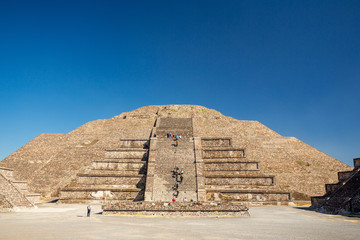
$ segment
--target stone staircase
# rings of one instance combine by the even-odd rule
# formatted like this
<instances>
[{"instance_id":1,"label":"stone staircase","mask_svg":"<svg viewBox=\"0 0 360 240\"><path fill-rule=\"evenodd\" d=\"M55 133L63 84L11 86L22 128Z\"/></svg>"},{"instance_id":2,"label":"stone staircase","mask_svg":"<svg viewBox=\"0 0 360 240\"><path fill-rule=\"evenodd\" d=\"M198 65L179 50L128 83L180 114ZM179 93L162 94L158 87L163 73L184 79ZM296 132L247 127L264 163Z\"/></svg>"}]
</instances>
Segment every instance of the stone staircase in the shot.
<instances>
[{"instance_id":1,"label":"stone staircase","mask_svg":"<svg viewBox=\"0 0 360 240\"><path fill-rule=\"evenodd\" d=\"M166 138L167 133L171 133L174 135L181 135L183 139L188 138L192 138L193 136L193 132L192 119L190 118L158 118L156 123L158 127L156 129L157 136L161 139Z\"/></svg>"},{"instance_id":2,"label":"stone staircase","mask_svg":"<svg viewBox=\"0 0 360 240\"><path fill-rule=\"evenodd\" d=\"M121 139L118 146L106 150L104 159L94 161L92 168L79 174L73 181L60 191L60 199L64 202L86 202L97 201L102 203L106 200L113 202L127 201L168 202L175 198L176 202L190 201L201 202L231 202L235 204L251 203L255 205L286 203L291 200L290 193L281 191L275 184L274 176L261 173L259 162L247 159L245 149L233 148L231 138L201 138L193 136L193 118L161 118L156 119L151 133L150 140L144 139ZM177 181L173 171L177 168L183 171L183 182ZM181 136L180 140L168 137L169 133Z\"/></svg>"},{"instance_id":3,"label":"stone staircase","mask_svg":"<svg viewBox=\"0 0 360 240\"><path fill-rule=\"evenodd\" d=\"M79 174L72 182L60 191L59 196L61 202L99 202L103 203L107 200L114 201L140 201L144 199L146 174L147 170L148 146L148 139L121 139L117 147L111 149L107 149L105 153L104 159L94 161L90 170Z\"/></svg>"},{"instance_id":4,"label":"stone staircase","mask_svg":"<svg viewBox=\"0 0 360 240\"><path fill-rule=\"evenodd\" d=\"M148 180L147 193L148 197L146 197L146 201L170 201L175 197L176 201L181 201L185 199L190 200L197 200L195 170L194 142L192 132L192 118L160 118L157 122L158 127L156 129L157 138L151 140L150 145L150 156L153 152L152 163L149 162ZM177 182L173 171L177 167L184 172L182 182ZM175 138L167 138L168 133L175 135L181 136L177 146ZM178 184L178 194L175 188L175 184Z\"/></svg>"},{"instance_id":5,"label":"stone staircase","mask_svg":"<svg viewBox=\"0 0 360 240\"><path fill-rule=\"evenodd\" d=\"M148 201L171 201L174 195L173 187L175 183L175 179L171 173L177 167L184 170L184 179L183 183L179 184L179 195L177 199L181 201L185 198L188 200L201 201L229 201L241 203L251 203L256 205L286 203L291 200L290 193L281 191L275 184L274 176L262 174L259 166L259 162L246 159L245 149L239 149L232 146L231 138L201 138L193 136L192 119L188 118L159 118L153 132L157 134L157 138L152 138L150 142L149 164L145 200ZM176 148L174 139L167 138L167 133L171 133L177 135L183 135L179 143Z\"/></svg>"},{"instance_id":6,"label":"stone staircase","mask_svg":"<svg viewBox=\"0 0 360 240\"><path fill-rule=\"evenodd\" d=\"M348 212L360 212L360 158L354 158L354 167L353 171L339 172L338 175L339 182L335 184L325 184L326 194L322 196L311 197L312 208L315 208L317 211L335 214L339 214L343 211Z\"/></svg>"},{"instance_id":7,"label":"stone staircase","mask_svg":"<svg viewBox=\"0 0 360 240\"><path fill-rule=\"evenodd\" d=\"M162 139L157 141L157 156L155 170L154 188L153 201L171 201L174 195L175 191L173 188L176 183L178 184L178 188L179 194L176 198L180 200L186 198L189 200L196 199L196 192L194 154L193 140L184 137L176 148L174 145L174 141L171 139ZM184 172L183 176L184 178L182 182L177 182L173 171L177 167Z\"/></svg>"},{"instance_id":8,"label":"stone staircase","mask_svg":"<svg viewBox=\"0 0 360 240\"><path fill-rule=\"evenodd\" d=\"M254 205L265 204L285 203L290 201L291 197L289 193L279 190L275 183L274 176L270 175L265 175L260 172L259 162L246 159L246 149L237 149L232 147L232 143L230 138L202 138L201 141L202 156L204 167L205 186L206 196L206 200L211 201L237 201L250 203Z\"/></svg>"},{"instance_id":9,"label":"stone staircase","mask_svg":"<svg viewBox=\"0 0 360 240\"><path fill-rule=\"evenodd\" d=\"M0 208L28 207L34 207L36 203L40 203L40 199L41 195L32 193L29 192L27 182L21 181L16 181L13 176L13 170L11 169L0 167L0 191L1 201Z\"/></svg>"}]
</instances>

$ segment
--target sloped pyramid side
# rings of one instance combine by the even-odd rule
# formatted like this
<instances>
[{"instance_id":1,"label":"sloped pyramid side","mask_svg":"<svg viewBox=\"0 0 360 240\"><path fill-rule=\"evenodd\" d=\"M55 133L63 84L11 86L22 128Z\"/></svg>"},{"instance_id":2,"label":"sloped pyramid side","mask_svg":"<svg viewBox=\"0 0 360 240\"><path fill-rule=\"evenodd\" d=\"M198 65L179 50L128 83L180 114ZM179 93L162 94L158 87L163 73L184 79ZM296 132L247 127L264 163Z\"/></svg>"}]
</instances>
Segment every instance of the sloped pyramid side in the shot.
<instances>
[{"instance_id":1,"label":"sloped pyramid side","mask_svg":"<svg viewBox=\"0 0 360 240\"><path fill-rule=\"evenodd\" d=\"M44 197L57 196L59 190L75 179L78 173L87 171L91 166L92 162L103 159L106 149L112 145L118 143L119 139L149 139L156 118L193 118L193 125L194 137L211 138L227 137L231 138L233 147L247 149L247 159L259 162L262 173L276 176L275 181L281 190L292 192L294 197L305 198L314 195L324 195L323 185L328 182L334 182L337 178L337 172L351 170L349 166L331 157L295 138L282 136L256 121L242 121L227 117L214 110L199 106L187 105L167 105L163 106L149 106L140 108L130 112L124 113L109 119L102 119L86 123L68 134L42 134L0 162L0 166L15 169L15 177L28 182L30 191L41 193Z\"/></svg>"},{"instance_id":2,"label":"sloped pyramid side","mask_svg":"<svg viewBox=\"0 0 360 240\"><path fill-rule=\"evenodd\" d=\"M275 179L277 185L281 190L291 192L294 199L303 199L309 200L311 195L320 195L324 193L323 185L327 182L337 180L337 171L344 171L352 169L347 165L310 146L303 142L293 137L284 137L278 134L257 121L245 121L237 120L227 117L220 119L208 119L194 118L194 135L203 138L215 138L220 136L232 138L233 147L246 149L246 153L248 160L259 161L262 173L276 176Z\"/></svg>"},{"instance_id":3,"label":"sloped pyramid side","mask_svg":"<svg viewBox=\"0 0 360 240\"><path fill-rule=\"evenodd\" d=\"M0 162L0 166L15 169L15 178L27 181L31 192L41 193L43 197L51 198L57 196L60 189L67 185L75 178L78 173L90 170L93 162L97 160L102 160L106 149L110 148L118 143L119 139L136 138L142 138L147 139L150 135L151 129L155 119L134 119L112 118L114 119L98 120L87 123L67 134L42 134L37 137L9 156Z\"/></svg>"}]
</instances>

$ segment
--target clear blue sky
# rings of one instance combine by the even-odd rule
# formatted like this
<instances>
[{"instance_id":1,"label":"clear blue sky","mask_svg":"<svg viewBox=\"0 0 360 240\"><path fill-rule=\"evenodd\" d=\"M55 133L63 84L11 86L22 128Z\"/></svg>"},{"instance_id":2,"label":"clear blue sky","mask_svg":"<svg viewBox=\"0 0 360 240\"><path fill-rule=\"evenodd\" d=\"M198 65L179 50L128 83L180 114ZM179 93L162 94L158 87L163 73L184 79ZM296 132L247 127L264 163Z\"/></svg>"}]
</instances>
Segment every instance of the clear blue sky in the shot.
<instances>
[{"instance_id":1,"label":"clear blue sky","mask_svg":"<svg viewBox=\"0 0 360 240\"><path fill-rule=\"evenodd\" d=\"M146 105L169 104L195 104L215 109L226 115L242 120L257 120L284 136L293 136L352 166L352 158L360 156L360 1L340 1L336 0L316 1L239 1L72 1L12 1L0 1L0 159L4 158L41 133L67 133L87 122L101 118L108 118Z\"/></svg>"}]
</instances>

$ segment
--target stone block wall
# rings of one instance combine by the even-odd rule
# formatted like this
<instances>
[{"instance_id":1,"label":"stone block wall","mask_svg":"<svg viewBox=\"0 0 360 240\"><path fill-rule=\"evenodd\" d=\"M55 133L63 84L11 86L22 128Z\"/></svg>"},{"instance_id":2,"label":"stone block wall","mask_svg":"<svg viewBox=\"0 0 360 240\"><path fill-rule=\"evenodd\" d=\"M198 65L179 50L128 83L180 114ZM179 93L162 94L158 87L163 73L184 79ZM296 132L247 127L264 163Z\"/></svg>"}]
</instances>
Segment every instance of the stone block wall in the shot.
<instances>
[{"instance_id":1,"label":"stone block wall","mask_svg":"<svg viewBox=\"0 0 360 240\"><path fill-rule=\"evenodd\" d=\"M319 195L324 193L324 184L337 181L337 172L341 171L352 170L349 166L337 160L293 137L284 137L278 134L257 121L243 121L224 117L219 119L201 118L194 118L194 134L199 137L207 139L212 138L231 138L231 143L234 148L242 148L246 149L245 156L246 161L254 161L259 162L259 167L262 173L276 176L276 184L281 191L290 192L295 200L310 200L310 195Z\"/></svg>"},{"instance_id":2,"label":"stone block wall","mask_svg":"<svg viewBox=\"0 0 360 240\"><path fill-rule=\"evenodd\" d=\"M107 200L114 201L139 201L144 199L145 186L146 182L147 162L148 152L147 148L149 144L147 139L118 139L119 143L112 145L111 149L105 150L103 159L94 161L90 170L77 174L77 177L69 184L60 190L60 198L62 202L102 202Z\"/></svg>"},{"instance_id":3,"label":"stone block wall","mask_svg":"<svg viewBox=\"0 0 360 240\"><path fill-rule=\"evenodd\" d=\"M201 142L202 147L206 148L207 147L230 147L232 146L231 142L231 138L203 138L202 137Z\"/></svg>"},{"instance_id":4,"label":"stone block wall","mask_svg":"<svg viewBox=\"0 0 360 240\"><path fill-rule=\"evenodd\" d=\"M205 168L204 177L205 175L205 181L206 199L210 201L238 201L261 204L276 202L288 202L291 198L290 193L281 191L280 189L275 186L274 176L261 174L259 162L248 160L245 154L245 149L236 149L232 147L232 140L229 138L214 138L213 142L210 138L205 138L205 140L202 139L203 149L203 156Z\"/></svg>"},{"instance_id":5,"label":"stone block wall","mask_svg":"<svg viewBox=\"0 0 360 240\"><path fill-rule=\"evenodd\" d=\"M206 159L225 158L244 158L245 156L245 150L243 149L230 149L232 150L224 149L204 149L203 152L203 158Z\"/></svg>"},{"instance_id":6,"label":"stone block wall","mask_svg":"<svg viewBox=\"0 0 360 240\"><path fill-rule=\"evenodd\" d=\"M315 196L311 198L312 206L314 208L318 211L336 214L343 212L358 212L360 208L360 167L358 163L359 159L354 159L354 164L355 168L351 171L339 172L338 175L338 183L334 184L325 184L326 193L322 196Z\"/></svg>"},{"instance_id":7,"label":"stone block wall","mask_svg":"<svg viewBox=\"0 0 360 240\"><path fill-rule=\"evenodd\" d=\"M6 209L12 209L14 207L5 196L5 195L0 194L0 212Z\"/></svg>"},{"instance_id":8,"label":"stone block wall","mask_svg":"<svg viewBox=\"0 0 360 240\"><path fill-rule=\"evenodd\" d=\"M33 207L35 203L39 201L40 195L36 194L30 194L27 190L27 186L26 182L16 181L12 178L13 174L11 169L4 168L0 168L0 195L2 195L4 199L2 201L2 207L5 208L5 206L11 206L11 208L16 207Z\"/></svg>"},{"instance_id":9,"label":"stone block wall","mask_svg":"<svg viewBox=\"0 0 360 240\"><path fill-rule=\"evenodd\" d=\"M234 176L230 177L222 176L215 177L211 176L207 177L205 174L206 177L205 184L210 185L255 185L268 186L272 186L274 183L273 177L266 177L256 176L252 177L244 176L243 177L239 176Z\"/></svg>"}]
</instances>

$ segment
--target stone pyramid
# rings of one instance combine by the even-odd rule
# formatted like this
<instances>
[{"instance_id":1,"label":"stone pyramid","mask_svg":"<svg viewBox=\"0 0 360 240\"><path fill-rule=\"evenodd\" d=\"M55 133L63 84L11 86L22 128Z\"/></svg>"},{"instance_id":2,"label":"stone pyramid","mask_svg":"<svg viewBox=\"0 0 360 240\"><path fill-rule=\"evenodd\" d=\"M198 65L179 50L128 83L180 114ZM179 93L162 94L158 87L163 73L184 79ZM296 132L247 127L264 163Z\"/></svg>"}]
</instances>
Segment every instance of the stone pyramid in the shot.
<instances>
[{"instance_id":1,"label":"stone pyramid","mask_svg":"<svg viewBox=\"0 0 360 240\"><path fill-rule=\"evenodd\" d=\"M30 191L42 194L43 198L58 198L64 201L102 201L106 199L136 201L169 201L177 194L177 198L198 201L232 201L262 203L281 202L293 200L310 200L310 196L325 194L323 184L337 181L337 172L352 170L349 166L337 160L293 137L284 137L256 121L244 121L225 116L218 112L201 106L187 105L164 105L160 106L147 106L107 119L101 119L89 122L67 134L41 134L0 162L0 167L15 169L15 178L28 182ZM184 171L183 182L177 182L173 172L176 167ZM170 132L181 137L179 141L166 137Z\"/></svg>"}]
</instances>

